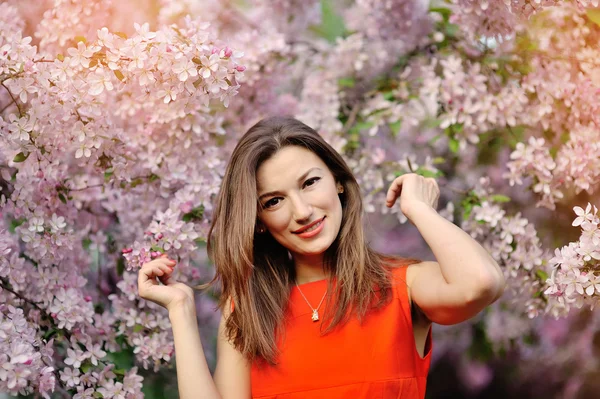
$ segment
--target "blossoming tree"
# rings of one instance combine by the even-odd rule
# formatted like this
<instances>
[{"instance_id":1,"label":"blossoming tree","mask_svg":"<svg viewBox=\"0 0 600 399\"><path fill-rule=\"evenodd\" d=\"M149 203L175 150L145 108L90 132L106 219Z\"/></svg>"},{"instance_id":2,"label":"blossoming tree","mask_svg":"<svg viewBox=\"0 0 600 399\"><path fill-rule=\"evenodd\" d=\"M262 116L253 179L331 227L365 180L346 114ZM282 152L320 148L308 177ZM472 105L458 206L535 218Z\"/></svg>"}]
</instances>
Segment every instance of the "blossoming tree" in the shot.
<instances>
[{"instance_id":1,"label":"blossoming tree","mask_svg":"<svg viewBox=\"0 0 600 399\"><path fill-rule=\"evenodd\" d=\"M347 8L344 2L306 0L226 1L159 0L148 7L136 2L65 0L24 1L8 0L0 6L0 393L79 398L142 398L143 369L155 376L170 370L173 351L169 320L161 308L137 297L136 271L142 264L164 252L178 259L177 279L194 285L213 277L203 246L224 168L238 137L252 124L268 114L291 113L319 131L346 158L359 180L370 217L377 219L408 241L415 235L398 209L385 208L385 188L398 174L414 172L439 178L444 198L440 213L481 241L505 271L509 287L502 299L470 324L439 331L437 354L446 351L445 341L471 352L460 361L466 371L486 351L519 350L521 366L544 353L586 353L600 319L592 314L577 333L560 327L594 305L600 292L600 217L589 196L597 190L600 175L597 115L600 70L596 64L600 16L596 1L409 1L356 0ZM203 342L213 363L212 341L218 319L210 295L198 300ZM585 382L581 374L572 374L561 389L574 391ZM547 367L562 368L569 361L549 359ZM588 357L583 368L595 364Z\"/></svg>"}]
</instances>

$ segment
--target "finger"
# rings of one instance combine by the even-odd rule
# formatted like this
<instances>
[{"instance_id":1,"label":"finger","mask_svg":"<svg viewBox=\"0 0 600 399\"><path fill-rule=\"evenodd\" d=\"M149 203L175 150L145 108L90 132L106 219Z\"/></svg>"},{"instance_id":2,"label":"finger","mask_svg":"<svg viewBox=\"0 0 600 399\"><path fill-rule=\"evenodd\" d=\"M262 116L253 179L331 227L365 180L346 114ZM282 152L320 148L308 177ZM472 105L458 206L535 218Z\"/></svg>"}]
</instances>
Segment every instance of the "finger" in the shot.
<instances>
[{"instance_id":1,"label":"finger","mask_svg":"<svg viewBox=\"0 0 600 399\"><path fill-rule=\"evenodd\" d=\"M432 177L427 179L430 181L431 181L436 188L440 188L439 187L437 180L434 178Z\"/></svg>"},{"instance_id":2,"label":"finger","mask_svg":"<svg viewBox=\"0 0 600 399\"><path fill-rule=\"evenodd\" d=\"M176 263L176 261L172 260L167 257L160 257L162 258L157 258L156 260L159 264L163 264L169 266L174 267Z\"/></svg>"},{"instance_id":3,"label":"finger","mask_svg":"<svg viewBox=\"0 0 600 399\"><path fill-rule=\"evenodd\" d=\"M159 277L158 278L161 283L165 285L168 285L169 281L171 277L171 274L169 273L167 274L165 274Z\"/></svg>"},{"instance_id":4,"label":"finger","mask_svg":"<svg viewBox=\"0 0 600 399\"><path fill-rule=\"evenodd\" d=\"M164 264L158 264L158 268L164 272L164 274L168 274L172 273L173 269L169 266Z\"/></svg>"},{"instance_id":5,"label":"finger","mask_svg":"<svg viewBox=\"0 0 600 399\"><path fill-rule=\"evenodd\" d=\"M386 205L391 206L395 202L396 198L400 195L402 188L402 184L406 175L404 175L395 179L390 186L386 195Z\"/></svg>"},{"instance_id":6,"label":"finger","mask_svg":"<svg viewBox=\"0 0 600 399\"><path fill-rule=\"evenodd\" d=\"M164 273L156 263L149 262L142 267L138 276L138 283L144 283L148 280L155 280L156 276L160 276Z\"/></svg>"}]
</instances>

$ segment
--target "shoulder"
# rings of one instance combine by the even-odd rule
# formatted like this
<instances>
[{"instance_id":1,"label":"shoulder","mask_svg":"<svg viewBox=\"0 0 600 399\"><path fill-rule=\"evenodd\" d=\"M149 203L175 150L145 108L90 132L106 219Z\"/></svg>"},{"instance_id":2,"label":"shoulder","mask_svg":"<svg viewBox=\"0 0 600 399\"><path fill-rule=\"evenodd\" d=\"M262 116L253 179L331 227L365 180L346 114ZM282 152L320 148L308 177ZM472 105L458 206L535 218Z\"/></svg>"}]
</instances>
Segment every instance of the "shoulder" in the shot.
<instances>
[{"instance_id":1,"label":"shoulder","mask_svg":"<svg viewBox=\"0 0 600 399\"><path fill-rule=\"evenodd\" d=\"M422 277L428 274L439 272L439 264L434 261L421 261L419 262L413 263L407 266L406 275L406 279L408 294L408 300L412 311L420 310L413 300L412 295L411 288L414 287L414 283L417 277L420 276Z\"/></svg>"},{"instance_id":2,"label":"shoulder","mask_svg":"<svg viewBox=\"0 0 600 399\"><path fill-rule=\"evenodd\" d=\"M394 280L404 282L408 287L413 280L415 275L424 267L428 267L427 263L436 263L434 262L429 262L414 258L403 258L403 257L387 255L383 257L383 263L390 272Z\"/></svg>"},{"instance_id":3,"label":"shoulder","mask_svg":"<svg viewBox=\"0 0 600 399\"><path fill-rule=\"evenodd\" d=\"M407 266L406 275L406 281L409 287L411 287L416 278L419 274L423 272L427 273L433 271L439 271L439 264L434 261L421 261L416 263L413 263Z\"/></svg>"}]
</instances>

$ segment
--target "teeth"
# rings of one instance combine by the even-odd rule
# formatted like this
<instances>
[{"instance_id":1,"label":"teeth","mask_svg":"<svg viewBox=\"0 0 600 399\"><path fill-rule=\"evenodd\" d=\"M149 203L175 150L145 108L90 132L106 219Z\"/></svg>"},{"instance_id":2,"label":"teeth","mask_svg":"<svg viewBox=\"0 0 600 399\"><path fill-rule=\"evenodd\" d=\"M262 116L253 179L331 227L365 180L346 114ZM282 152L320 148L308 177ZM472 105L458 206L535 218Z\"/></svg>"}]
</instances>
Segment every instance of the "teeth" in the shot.
<instances>
[{"instance_id":1,"label":"teeth","mask_svg":"<svg viewBox=\"0 0 600 399\"><path fill-rule=\"evenodd\" d=\"M309 232L315 230L322 222L322 221L320 222L308 229L303 232Z\"/></svg>"}]
</instances>

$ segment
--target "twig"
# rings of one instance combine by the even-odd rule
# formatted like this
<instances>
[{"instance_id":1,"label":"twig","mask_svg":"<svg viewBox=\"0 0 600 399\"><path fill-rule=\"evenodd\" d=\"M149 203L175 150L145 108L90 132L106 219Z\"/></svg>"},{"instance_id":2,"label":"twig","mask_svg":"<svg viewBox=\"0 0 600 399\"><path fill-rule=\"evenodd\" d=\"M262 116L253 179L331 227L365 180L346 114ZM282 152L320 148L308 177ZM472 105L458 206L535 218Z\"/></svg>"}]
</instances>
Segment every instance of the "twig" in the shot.
<instances>
[{"instance_id":1,"label":"twig","mask_svg":"<svg viewBox=\"0 0 600 399\"><path fill-rule=\"evenodd\" d=\"M37 309L45 313L43 309L39 307L39 305L32 301L24 297L23 296L12 289L8 287L8 282L6 281L2 278L0 278L0 287L11 293L20 299L32 305Z\"/></svg>"},{"instance_id":2,"label":"twig","mask_svg":"<svg viewBox=\"0 0 600 399\"><path fill-rule=\"evenodd\" d=\"M1 84L7 91L12 100L17 107L17 108L19 112L19 117L22 117L24 114L16 100L11 92L6 85L5 85L3 81Z\"/></svg>"},{"instance_id":3,"label":"twig","mask_svg":"<svg viewBox=\"0 0 600 399\"><path fill-rule=\"evenodd\" d=\"M0 114L2 114L9 106L13 104L13 102L7 102L9 103L0 110Z\"/></svg>"},{"instance_id":4,"label":"twig","mask_svg":"<svg viewBox=\"0 0 600 399\"><path fill-rule=\"evenodd\" d=\"M54 319L42 308L36 303L26 298L11 288L8 287L8 282L4 279L0 277L0 287L11 293L16 296L16 297L33 306L37 309L46 317L50 320ZM66 338L69 340L71 339L71 335L67 330L61 329Z\"/></svg>"},{"instance_id":5,"label":"twig","mask_svg":"<svg viewBox=\"0 0 600 399\"><path fill-rule=\"evenodd\" d=\"M356 117L358 113L359 108L358 104L355 104L351 110L349 117L344 126L342 131L344 135L348 133L349 130L354 123L356 119Z\"/></svg>"}]
</instances>

